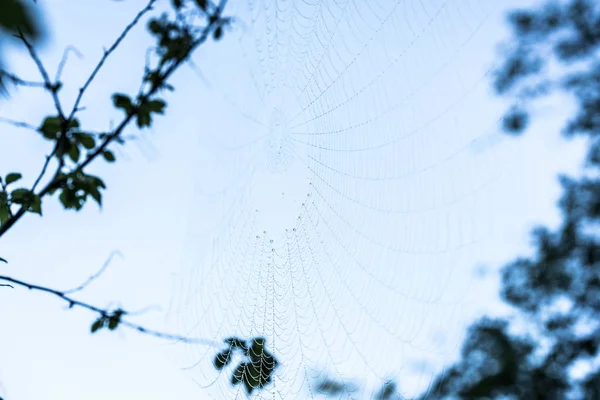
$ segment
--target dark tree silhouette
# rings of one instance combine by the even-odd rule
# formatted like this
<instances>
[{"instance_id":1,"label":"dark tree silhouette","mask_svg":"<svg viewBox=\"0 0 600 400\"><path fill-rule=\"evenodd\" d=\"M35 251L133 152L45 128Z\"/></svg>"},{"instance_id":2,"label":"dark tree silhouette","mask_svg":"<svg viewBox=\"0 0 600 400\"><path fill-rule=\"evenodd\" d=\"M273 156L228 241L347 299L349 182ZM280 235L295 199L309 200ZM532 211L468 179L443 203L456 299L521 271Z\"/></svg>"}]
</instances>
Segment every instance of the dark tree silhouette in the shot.
<instances>
[{"instance_id":1,"label":"dark tree silhouette","mask_svg":"<svg viewBox=\"0 0 600 400\"><path fill-rule=\"evenodd\" d=\"M496 93L514 100L514 105L504 118L504 128L508 134L516 135L525 132L536 100L558 91L571 95L578 107L561 131L566 138L578 135L586 137L589 145L585 162L586 172L580 177L559 176L564 191L559 203L564 219L555 231L541 226L532 231L535 256L518 258L502 268L501 298L515 309L515 319L483 318L472 325L462 346L461 359L435 379L420 399L494 399L505 398L528 399L600 399L600 368L590 363L599 360L600 328L600 3L596 0L571 0L547 3L537 8L512 12L507 16L513 32L512 39L503 49L503 63L497 71L493 82ZM577 362L589 362L590 370L581 378L575 378L571 370ZM338 383L323 392L336 397L344 387ZM516 324L526 327L525 333L514 333ZM402 397L390 397L379 395L378 399Z\"/></svg>"},{"instance_id":2,"label":"dark tree silhouette","mask_svg":"<svg viewBox=\"0 0 600 400\"><path fill-rule=\"evenodd\" d=\"M34 1L28 2L21 0L2 0L0 7L0 94L6 94L6 85L7 81L18 84L26 84L26 82L21 80L13 74L9 74L4 68L3 53L9 42L14 41L14 35L19 33L26 37L30 42L38 44L41 42L44 36L44 23L41 19L39 13L36 13L36 8L32 6Z\"/></svg>"},{"instance_id":3,"label":"dark tree silhouette","mask_svg":"<svg viewBox=\"0 0 600 400\"><path fill-rule=\"evenodd\" d=\"M509 16L515 46L495 76L495 89L500 95L513 97L518 105L512 108L505 119L505 129L511 133L522 133L526 128L530 109L538 98L556 91L563 91L573 96L578 108L561 132L566 136L584 135L589 141L585 175L575 178L559 177L564 191L559 203L564 218L558 230L537 227L532 234L536 253L533 257L516 259L502 269L501 297L517 311L520 322L527 322L527 334L517 335L510 332L511 323L503 320L483 319L472 325L462 349L461 360L436 379L425 398L498 398L505 396L522 399L600 399L600 371L597 367L580 379L574 379L571 370L576 362L597 360L600 341L600 179L600 59L600 3L589 0L573 0L568 2L549 3L538 9L514 11Z\"/></svg>"}]
</instances>

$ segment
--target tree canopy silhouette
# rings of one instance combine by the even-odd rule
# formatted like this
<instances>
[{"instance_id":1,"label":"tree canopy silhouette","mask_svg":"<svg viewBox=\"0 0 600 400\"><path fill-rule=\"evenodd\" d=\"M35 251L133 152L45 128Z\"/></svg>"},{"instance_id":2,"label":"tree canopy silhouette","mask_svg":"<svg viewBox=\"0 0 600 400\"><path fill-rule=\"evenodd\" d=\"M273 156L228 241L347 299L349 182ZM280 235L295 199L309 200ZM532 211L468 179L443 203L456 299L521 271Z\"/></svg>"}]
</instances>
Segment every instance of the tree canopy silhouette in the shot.
<instances>
[{"instance_id":1,"label":"tree canopy silhouette","mask_svg":"<svg viewBox=\"0 0 600 400\"><path fill-rule=\"evenodd\" d=\"M502 49L503 62L496 72L493 83L497 94L515 100L504 119L504 129L508 134L517 135L526 132L532 109L538 99L560 92L570 95L578 107L561 132L567 138L577 135L586 137L589 145L585 165L585 173L578 177L559 176L563 191L559 204L564 218L555 231L545 227L536 227L532 233L535 252L533 257L520 257L502 268L501 298L515 309L515 319L482 318L472 325L462 346L461 359L435 378L421 399L488 399L505 398L532 399L600 399L600 391L600 255L600 2L593 0L550 1L536 8L518 10L508 13L513 38ZM321 383L322 392L332 397L343 394L345 385L332 381ZM374 397L379 400L401 398L395 391L385 390L388 384ZM517 325L527 329L514 330Z\"/></svg>"},{"instance_id":2,"label":"tree canopy silhouette","mask_svg":"<svg viewBox=\"0 0 600 400\"><path fill-rule=\"evenodd\" d=\"M485 318L473 324L462 348L462 359L435 380L425 398L499 398L506 395L526 399L587 399L600 398L600 369L597 364L600 341L600 178L600 62L598 56L600 44L600 4L590 0L574 0L567 2L550 2L537 9L513 11L508 17L513 31L513 46L495 77L494 86L499 95L512 97L516 103L505 119L505 129L512 134L525 132L531 108L537 99L558 90L571 94L577 105L576 111L562 130L564 136L584 135L589 141L585 175L578 177L560 176L560 181L564 191L558 205L564 217L561 225L554 230L539 226L532 233L535 250L535 256L518 258L502 269L501 297L518 312L518 320L529 328L525 334L512 334L510 321ZM574 374L576 363L583 373Z\"/></svg>"}]
</instances>

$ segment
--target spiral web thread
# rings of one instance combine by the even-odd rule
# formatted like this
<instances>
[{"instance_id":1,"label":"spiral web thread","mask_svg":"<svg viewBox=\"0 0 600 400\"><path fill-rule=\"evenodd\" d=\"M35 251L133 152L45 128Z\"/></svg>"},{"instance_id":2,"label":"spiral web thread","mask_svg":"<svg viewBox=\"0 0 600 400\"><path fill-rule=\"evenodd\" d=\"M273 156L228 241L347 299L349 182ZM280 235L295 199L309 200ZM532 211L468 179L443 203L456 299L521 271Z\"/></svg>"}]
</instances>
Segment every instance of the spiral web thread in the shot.
<instances>
[{"instance_id":1,"label":"spiral web thread","mask_svg":"<svg viewBox=\"0 0 600 400\"><path fill-rule=\"evenodd\" d=\"M217 45L201 72L216 90L210 112L224 117L203 127L197 167L197 211L189 220L199 231L189 235L187 273L180 306L187 333L215 339L265 337L269 348L280 362L271 384L254 394L261 399L319 398L316 382L327 376L337 380L360 379L362 384L349 389L351 398L372 398L376 387L391 378L398 379L398 395L409 397L423 391L440 368L415 368L415 359L435 363L457 342L443 347L436 337L460 323L471 281L472 254L491 229L493 187L511 156L481 144L497 132L499 113L479 106L489 93L489 70L473 64L480 49L491 44L481 42L492 5L479 1L242 0L230 3L229 13L239 18L238 28ZM231 369L216 371L212 364L216 349L189 348L192 378L213 398L245 398L243 385L230 385Z\"/></svg>"}]
</instances>

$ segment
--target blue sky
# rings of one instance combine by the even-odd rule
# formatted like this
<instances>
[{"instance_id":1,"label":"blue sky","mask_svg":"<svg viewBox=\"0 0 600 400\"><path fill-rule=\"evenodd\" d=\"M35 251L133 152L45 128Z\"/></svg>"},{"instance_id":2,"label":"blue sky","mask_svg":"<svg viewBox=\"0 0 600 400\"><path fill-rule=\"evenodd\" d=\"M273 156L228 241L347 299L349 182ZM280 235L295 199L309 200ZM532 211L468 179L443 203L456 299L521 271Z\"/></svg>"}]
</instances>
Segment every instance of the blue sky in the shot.
<instances>
[{"instance_id":1,"label":"blue sky","mask_svg":"<svg viewBox=\"0 0 600 400\"><path fill-rule=\"evenodd\" d=\"M0 241L0 255L10 261L0 273L55 288L76 287L117 251L106 274L79 297L94 304L136 310L155 306L134 320L153 328L219 340L230 335L265 336L282 365L276 377L275 398L304 398L319 372L366 380L367 388L386 376L398 377L403 394L416 394L444 362L453 358L468 322L485 311L506 312L497 300L497 266L528 249L528 232L534 223L559 221L554 201L560 192L554 175L559 171L577 172L583 143L564 143L556 132L571 106L567 99L555 97L537 107L531 133L516 140L499 133L499 119L507 103L492 96L489 72L495 61L495 45L507 35L502 12L523 2L505 1L500 7L471 0L459 3L377 1L367 5L357 0L345 2L277 2L281 13L274 15L274 2L231 2L229 10L243 22L221 42L201 48L193 58L195 67L183 67L172 81L177 90L168 96L167 115L139 135L140 139L116 150L118 163L91 167L109 185L101 212L93 203L80 213L63 213L55 199L45 200L43 218L28 216ZM81 310L67 310L57 299L21 289L0 291L0 392L8 399L183 399L245 397L210 367L216 349L179 346L123 330L88 334L93 316ZM103 2L93 6L72 0L39 1L47 14L53 36L40 54L53 73L67 45L75 46L83 57L72 56L64 72L63 101L68 105L103 51L142 6L142 1ZM109 101L112 92L136 93L149 37L140 25L107 64L85 97L82 125L101 131L120 118ZM33 132L3 125L0 135L0 172L21 171L30 183L50 148ZM0 104L0 116L37 124L53 108L49 98L25 87ZM10 67L22 77L36 79L36 68L23 52L11 51ZM302 23L298 15L313 16Z\"/></svg>"}]
</instances>

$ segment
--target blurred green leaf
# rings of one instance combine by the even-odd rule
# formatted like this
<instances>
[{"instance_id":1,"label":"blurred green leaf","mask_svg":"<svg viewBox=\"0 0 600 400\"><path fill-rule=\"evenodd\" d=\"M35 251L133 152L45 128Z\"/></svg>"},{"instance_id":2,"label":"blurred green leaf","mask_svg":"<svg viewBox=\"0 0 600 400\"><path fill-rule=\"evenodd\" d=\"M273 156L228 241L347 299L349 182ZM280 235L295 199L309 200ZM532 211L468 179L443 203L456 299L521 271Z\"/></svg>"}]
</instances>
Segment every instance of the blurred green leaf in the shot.
<instances>
[{"instance_id":1,"label":"blurred green leaf","mask_svg":"<svg viewBox=\"0 0 600 400\"><path fill-rule=\"evenodd\" d=\"M26 36L32 39L37 39L40 34L40 30L29 9L22 1L16 0L1 0L0 27L8 31L13 32L19 30Z\"/></svg>"},{"instance_id":2,"label":"blurred green leaf","mask_svg":"<svg viewBox=\"0 0 600 400\"><path fill-rule=\"evenodd\" d=\"M113 103L116 108L120 108L124 110L126 113L130 113L133 109L133 104L130 97L124 94L116 93L113 96Z\"/></svg>"},{"instance_id":3,"label":"blurred green leaf","mask_svg":"<svg viewBox=\"0 0 600 400\"><path fill-rule=\"evenodd\" d=\"M261 372L258 365L254 363L250 363L246 365L243 381L246 390L249 395L255 390L263 387L263 383Z\"/></svg>"},{"instance_id":4,"label":"blurred green leaf","mask_svg":"<svg viewBox=\"0 0 600 400\"><path fill-rule=\"evenodd\" d=\"M208 4L208 0L195 0L196 3L201 10L206 11Z\"/></svg>"},{"instance_id":5,"label":"blurred green leaf","mask_svg":"<svg viewBox=\"0 0 600 400\"><path fill-rule=\"evenodd\" d=\"M213 35L214 40L218 40L221 39L223 32L223 28L220 26L219 26L214 30Z\"/></svg>"},{"instance_id":6,"label":"blurred green leaf","mask_svg":"<svg viewBox=\"0 0 600 400\"><path fill-rule=\"evenodd\" d=\"M39 130L45 138L53 140L57 139L58 135L61 129L61 122L60 117L56 116L54 117L46 117L40 126Z\"/></svg>"},{"instance_id":7,"label":"blurred green leaf","mask_svg":"<svg viewBox=\"0 0 600 400\"><path fill-rule=\"evenodd\" d=\"M42 214L41 203L41 199L38 195L34 195L33 200L28 211L37 214L41 216Z\"/></svg>"},{"instance_id":8,"label":"blurred green leaf","mask_svg":"<svg viewBox=\"0 0 600 400\"><path fill-rule=\"evenodd\" d=\"M232 358L231 355L231 351L232 350L228 349L217 354L217 355L214 360L214 364L216 369L219 370L223 369L226 365L228 365Z\"/></svg>"},{"instance_id":9,"label":"blurred green leaf","mask_svg":"<svg viewBox=\"0 0 600 400\"><path fill-rule=\"evenodd\" d=\"M10 217L10 210L7 198L7 196L6 192L0 192L0 225L7 221Z\"/></svg>"},{"instance_id":10,"label":"blurred green leaf","mask_svg":"<svg viewBox=\"0 0 600 400\"><path fill-rule=\"evenodd\" d=\"M79 143L85 148L89 150L94 148L96 144L95 145L95 140L93 136L89 134L81 132L73 133L73 137L77 143Z\"/></svg>"},{"instance_id":11,"label":"blurred green leaf","mask_svg":"<svg viewBox=\"0 0 600 400\"><path fill-rule=\"evenodd\" d=\"M115 162L116 159L114 153L108 150L107 150L102 153L103 158L108 162Z\"/></svg>"},{"instance_id":12,"label":"blurred green leaf","mask_svg":"<svg viewBox=\"0 0 600 400\"><path fill-rule=\"evenodd\" d=\"M68 155L71 160L76 164L79 160L80 154L80 150L77 144L78 143L69 143L68 150Z\"/></svg>"},{"instance_id":13,"label":"blurred green leaf","mask_svg":"<svg viewBox=\"0 0 600 400\"><path fill-rule=\"evenodd\" d=\"M20 189L16 189L11 192L11 197L10 201L13 203L23 205L31 202L33 199L34 194L28 189L24 188L18 188Z\"/></svg>"},{"instance_id":14,"label":"blurred green leaf","mask_svg":"<svg viewBox=\"0 0 600 400\"><path fill-rule=\"evenodd\" d=\"M149 127L151 124L151 119L150 112L149 112L145 110L139 110L139 111L137 115L137 126L140 128Z\"/></svg>"},{"instance_id":15,"label":"blurred green leaf","mask_svg":"<svg viewBox=\"0 0 600 400\"><path fill-rule=\"evenodd\" d=\"M19 173L10 173L8 174L7 174L5 179L6 183L6 185L8 185L17 181L21 179L22 177L23 176Z\"/></svg>"},{"instance_id":16,"label":"blurred green leaf","mask_svg":"<svg viewBox=\"0 0 600 400\"><path fill-rule=\"evenodd\" d=\"M110 318L108 324L109 331L110 330L115 330L118 326L120 322L120 320L115 318Z\"/></svg>"},{"instance_id":17,"label":"blurred green leaf","mask_svg":"<svg viewBox=\"0 0 600 400\"><path fill-rule=\"evenodd\" d=\"M246 363L241 363L234 371L231 377L231 381L232 385L235 385L241 382L243 378L246 366Z\"/></svg>"},{"instance_id":18,"label":"blurred green leaf","mask_svg":"<svg viewBox=\"0 0 600 400\"><path fill-rule=\"evenodd\" d=\"M105 323L105 317L103 316L99 318L92 324L91 329L91 333L94 333L100 329L104 327Z\"/></svg>"},{"instance_id":19,"label":"blurred green leaf","mask_svg":"<svg viewBox=\"0 0 600 400\"><path fill-rule=\"evenodd\" d=\"M152 100L147 103L147 107L149 111L158 113L163 114L164 112L164 108L166 107L166 103L163 100L157 99L153 100Z\"/></svg>"}]
</instances>

